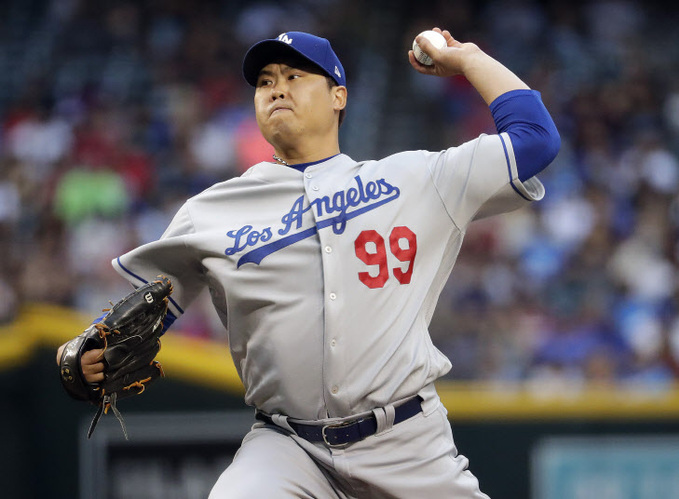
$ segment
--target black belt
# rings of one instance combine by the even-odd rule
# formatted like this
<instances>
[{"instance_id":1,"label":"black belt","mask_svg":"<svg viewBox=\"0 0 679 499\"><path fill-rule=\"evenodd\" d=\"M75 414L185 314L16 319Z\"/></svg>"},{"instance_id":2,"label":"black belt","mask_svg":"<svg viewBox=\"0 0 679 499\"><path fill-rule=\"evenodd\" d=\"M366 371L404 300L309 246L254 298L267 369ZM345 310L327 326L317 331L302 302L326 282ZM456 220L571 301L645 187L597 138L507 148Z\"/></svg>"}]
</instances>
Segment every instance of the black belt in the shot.
<instances>
[{"instance_id":1,"label":"black belt","mask_svg":"<svg viewBox=\"0 0 679 499\"><path fill-rule=\"evenodd\" d=\"M288 424L292 427L297 435L311 442L323 442L330 447L343 447L377 433L377 421L373 413L366 417L334 424L322 425L311 425L295 423L288 420ZM416 396L395 408L394 425L411 418L422 411L421 403L422 397ZM271 417L257 410L256 419L275 425Z\"/></svg>"}]
</instances>

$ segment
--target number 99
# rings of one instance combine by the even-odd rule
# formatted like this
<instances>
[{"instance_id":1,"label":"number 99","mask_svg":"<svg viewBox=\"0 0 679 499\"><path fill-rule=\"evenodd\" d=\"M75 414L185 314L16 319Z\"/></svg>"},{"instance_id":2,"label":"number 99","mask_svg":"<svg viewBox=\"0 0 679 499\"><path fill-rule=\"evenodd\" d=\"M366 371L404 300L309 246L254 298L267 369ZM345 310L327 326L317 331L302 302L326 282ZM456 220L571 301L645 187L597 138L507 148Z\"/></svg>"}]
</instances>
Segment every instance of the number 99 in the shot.
<instances>
[{"instance_id":1,"label":"number 99","mask_svg":"<svg viewBox=\"0 0 679 499\"><path fill-rule=\"evenodd\" d=\"M376 230L363 230L354 242L356 256L368 266L377 266L377 275L372 275L367 271L358 273L359 280L368 287L372 289L383 287L389 278L389 272L385 240ZM393 274L400 284L409 284L411 280L417 251L417 237L408 227L398 226L393 229L389 236L389 250L401 262L407 263L406 269L396 266L393 270Z\"/></svg>"}]
</instances>

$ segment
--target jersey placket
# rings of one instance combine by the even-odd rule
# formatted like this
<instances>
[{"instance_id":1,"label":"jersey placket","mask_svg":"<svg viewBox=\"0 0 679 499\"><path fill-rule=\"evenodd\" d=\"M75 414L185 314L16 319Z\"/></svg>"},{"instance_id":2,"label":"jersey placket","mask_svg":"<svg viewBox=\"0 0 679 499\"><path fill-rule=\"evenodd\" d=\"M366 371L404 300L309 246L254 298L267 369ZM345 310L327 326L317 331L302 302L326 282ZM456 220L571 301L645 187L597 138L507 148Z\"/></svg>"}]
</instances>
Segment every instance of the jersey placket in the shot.
<instances>
[{"instance_id":1,"label":"jersey placket","mask_svg":"<svg viewBox=\"0 0 679 499\"><path fill-rule=\"evenodd\" d=\"M341 281L339 260L341 255L336 246L337 239L332 237L332 227L325 227L318 230L323 270L324 298L323 367L323 385L328 416L333 417L347 414L350 407L346 384L347 376L344 368L345 364L345 346L339 334L344 297L338 287ZM305 189L310 203L317 199L327 196L332 199L334 192L329 192L322 186L335 184L322 181L323 171L314 170L305 172ZM320 212L312 207L311 211L317 224L321 220L335 215Z\"/></svg>"}]
</instances>

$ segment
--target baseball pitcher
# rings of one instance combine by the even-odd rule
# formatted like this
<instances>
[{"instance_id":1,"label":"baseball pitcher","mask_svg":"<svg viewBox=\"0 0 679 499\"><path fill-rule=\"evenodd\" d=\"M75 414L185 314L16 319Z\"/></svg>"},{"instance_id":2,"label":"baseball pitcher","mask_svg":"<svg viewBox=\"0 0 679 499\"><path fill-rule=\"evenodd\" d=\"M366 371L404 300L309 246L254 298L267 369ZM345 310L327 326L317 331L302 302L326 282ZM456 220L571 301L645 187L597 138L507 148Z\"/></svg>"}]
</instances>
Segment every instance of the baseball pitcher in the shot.
<instances>
[{"instance_id":1,"label":"baseball pitcher","mask_svg":"<svg viewBox=\"0 0 679 499\"><path fill-rule=\"evenodd\" d=\"M245 388L245 401L255 409L255 422L234 459L215 484L209 498L485 498L465 458L456 448L446 413L433 382L451 369L451 362L433 345L427 329L440 292L452 270L468 225L476 219L513 210L544 197L544 187L535 176L555 158L560 146L559 135L537 92L530 89L515 74L471 43L460 43L447 30L433 29L446 40L440 47L421 35L415 39L420 50L430 58L423 65L411 50L407 55L414 70L437 77L463 76L475 87L495 120L497 132L439 151L404 151L379 160L357 161L340 152L338 134L348 98L345 70L328 40L304 32L288 32L252 45L244 57L243 77L254 89L254 107L259 128L276 152L271 161L256 164L239 177L215 185L185 202L159 241L146 244L114 260L115 270L136 286L144 286L162 274L173 284L164 325L179 317L206 286L227 332L232 356ZM100 383L107 365L84 351L81 376L89 383Z\"/></svg>"}]
</instances>

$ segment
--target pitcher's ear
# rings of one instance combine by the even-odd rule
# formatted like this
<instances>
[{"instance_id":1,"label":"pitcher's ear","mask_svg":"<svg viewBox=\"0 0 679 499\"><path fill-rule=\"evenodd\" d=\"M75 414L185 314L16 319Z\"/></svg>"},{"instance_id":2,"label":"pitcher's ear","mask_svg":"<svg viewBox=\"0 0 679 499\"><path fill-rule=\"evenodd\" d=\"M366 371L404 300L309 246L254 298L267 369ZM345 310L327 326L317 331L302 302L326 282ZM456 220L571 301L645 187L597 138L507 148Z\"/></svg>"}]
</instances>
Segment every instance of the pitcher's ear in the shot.
<instances>
[{"instance_id":1,"label":"pitcher's ear","mask_svg":"<svg viewBox=\"0 0 679 499\"><path fill-rule=\"evenodd\" d=\"M332 89L334 101L334 109L339 111L343 110L346 106L347 102L347 90L345 86L333 86Z\"/></svg>"}]
</instances>

